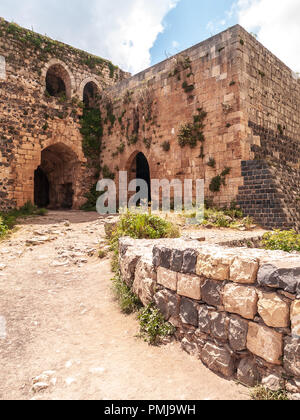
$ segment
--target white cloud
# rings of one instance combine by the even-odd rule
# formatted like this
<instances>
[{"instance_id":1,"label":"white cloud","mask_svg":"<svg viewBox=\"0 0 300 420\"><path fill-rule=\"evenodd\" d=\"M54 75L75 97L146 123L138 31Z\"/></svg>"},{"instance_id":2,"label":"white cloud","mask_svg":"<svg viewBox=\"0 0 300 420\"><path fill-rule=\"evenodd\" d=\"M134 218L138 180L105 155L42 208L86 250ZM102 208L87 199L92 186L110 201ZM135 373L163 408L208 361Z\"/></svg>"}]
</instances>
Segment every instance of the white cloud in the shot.
<instances>
[{"instance_id":1,"label":"white cloud","mask_svg":"<svg viewBox=\"0 0 300 420\"><path fill-rule=\"evenodd\" d=\"M119 65L123 69L135 73L149 67L151 60L150 51L157 37L164 30L163 21L166 14L181 0L91 0L87 2L83 0L29 0L25 2L21 0L1 0L0 7L0 16L13 21L41 33L46 33L51 37L111 60L115 64Z\"/></svg>"},{"instance_id":2,"label":"white cloud","mask_svg":"<svg viewBox=\"0 0 300 420\"><path fill-rule=\"evenodd\" d=\"M300 0L239 0L236 4L240 24L248 30L257 34L260 41L294 71L300 72Z\"/></svg>"}]
</instances>

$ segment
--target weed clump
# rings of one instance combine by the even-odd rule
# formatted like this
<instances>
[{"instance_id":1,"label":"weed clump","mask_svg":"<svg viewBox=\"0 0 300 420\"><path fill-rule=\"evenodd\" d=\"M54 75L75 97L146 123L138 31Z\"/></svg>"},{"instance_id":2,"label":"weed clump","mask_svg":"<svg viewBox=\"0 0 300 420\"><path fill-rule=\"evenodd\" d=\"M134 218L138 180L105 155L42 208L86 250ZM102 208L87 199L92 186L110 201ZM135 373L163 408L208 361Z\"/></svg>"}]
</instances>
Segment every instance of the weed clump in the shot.
<instances>
[{"instance_id":1,"label":"weed clump","mask_svg":"<svg viewBox=\"0 0 300 420\"><path fill-rule=\"evenodd\" d=\"M264 235L262 244L265 249L272 250L281 250L287 252L291 252L296 251L300 252L300 234L293 230L286 231L276 230L273 232L269 232Z\"/></svg>"},{"instance_id":2,"label":"weed clump","mask_svg":"<svg viewBox=\"0 0 300 420\"><path fill-rule=\"evenodd\" d=\"M170 337L175 334L176 329L169 323L165 321L163 316L158 309L157 309L152 305L148 305L147 307L142 309L138 315L138 319L140 323L140 335L145 341L151 345L155 345L159 343L162 338Z\"/></svg>"}]
</instances>

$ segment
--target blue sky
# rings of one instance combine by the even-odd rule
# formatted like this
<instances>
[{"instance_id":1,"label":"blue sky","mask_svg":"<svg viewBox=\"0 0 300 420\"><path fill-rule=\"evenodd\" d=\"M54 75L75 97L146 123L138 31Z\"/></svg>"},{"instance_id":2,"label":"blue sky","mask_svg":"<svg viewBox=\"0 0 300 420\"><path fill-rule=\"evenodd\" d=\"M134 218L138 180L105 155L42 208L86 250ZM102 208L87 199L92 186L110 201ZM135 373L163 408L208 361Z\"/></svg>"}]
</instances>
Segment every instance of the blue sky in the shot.
<instances>
[{"instance_id":1,"label":"blue sky","mask_svg":"<svg viewBox=\"0 0 300 420\"><path fill-rule=\"evenodd\" d=\"M159 34L155 43L151 50L151 63L154 64L165 59L167 55L172 55L196 44L225 29L239 22L237 14L229 17L227 12L229 12L236 1L230 0L216 0L212 1L206 0L181 0L176 7L168 13L163 22L165 29L163 33Z\"/></svg>"},{"instance_id":2,"label":"blue sky","mask_svg":"<svg viewBox=\"0 0 300 420\"><path fill-rule=\"evenodd\" d=\"M58 40L111 60L115 64L134 74L213 35L239 22L248 31L256 33L259 40L285 63L295 71L300 72L300 0L130 0L0 0L0 16Z\"/></svg>"}]
</instances>

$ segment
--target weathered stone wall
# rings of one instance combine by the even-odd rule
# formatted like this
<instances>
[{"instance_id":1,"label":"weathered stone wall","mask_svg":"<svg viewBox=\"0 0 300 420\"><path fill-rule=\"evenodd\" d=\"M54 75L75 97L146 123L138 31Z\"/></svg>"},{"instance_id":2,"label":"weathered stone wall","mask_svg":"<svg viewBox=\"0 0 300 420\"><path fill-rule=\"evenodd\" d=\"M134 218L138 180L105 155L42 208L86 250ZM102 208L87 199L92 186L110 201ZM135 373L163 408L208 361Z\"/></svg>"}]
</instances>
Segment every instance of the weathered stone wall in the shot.
<instances>
[{"instance_id":1,"label":"weathered stone wall","mask_svg":"<svg viewBox=\"0 0 300 420\"><path fill-rule=\"evenodd\" d=\"M79 121L82 110L78 105L83 99L84 88L89 82L93 82L100 94L104 88L123 78L125 74L109 62L61 43L52 40L21 28L2 19L0 23L0 113L1 117L0 144L0 210L21 206L28 201L34 201L34 172L41 163L42 151L49 147L53 147L52 171L49 177L57 178L56 190L71 183L74 194L73 207L78 208L85 200L84 195L94 182L93 171L87 168L87 160L83 153ZM52 97L46 92L47 86L46 82L48 70L54 71L65 83L65 95Z\"/></svg>"},{"instance_id":2,"label":"weathered stone wall","mask_svg":"<svg viewBox=\"0 0 300 420\"><path fill-rule=\"evenodd\" d=\"M300 256L277 251L268 251L257 249L231 248L214 245L201 245L195 241L177 240L142 241L125 238L120 240L120 267L123 280L140 298L144 306L154 302L167 320L177 328L176 336L185 351L197 356L212 370L227 377L235 377L241 382L249 386L253 386L261 382L272 389L284 389L296 393L300 390Z\"/></svg>"},{"instance_id":3,"label":"weathered stone wall","mask_svg":"<svg viewBox=\"0 0 300 420\"><path fill-rule=\"evenodd\" d=\"M151 177L155 179L205 179L206 198L213 199L217 205L227 204L236 198L239 186L243 185L243 179L241 175L241 161L243 157L243 148L241 142L240 117L240 99L238 77L240 71L238 57L239 27L234 27L151 68L106 90L107 97L102 106L103 115L107 115L106 123L104 127L104 148L101 155L103 165L107 165L111 171L116 173L120 170L130 171L130 179L135 173L134 160L138 152L142 152L149 162ZM188 144L182 149L178 143L178 135L182 126L187 124L196 125L201 108L207 115L202 122L206 126L196 134L200 139L192 149ZM212 179L222 173L227 166L232 169L226 180L226 186L222 186L220 192L211 192L209 188ZM215 158L215 168L207 165L210 158Z\"/></svg>"},{"instance_id":4,"label":"weathered stone wall","mask_svg":"<svg viewBox=\"0 0 300 420\"><path fill-rule=\"evenodd\" d=\"M300 230L300 213L299 209L300 187L300 79L286 66L253 37L240 27L240 44L238 48L239 60L241 73L240 78L241 110L244 116L243 125L250 127L244 141L249 147L249 155L245 154L243 166L244 187L240 188L239 200L246 213L253 215L268 228L293 227ZM250 202L250 208L245 202ZM261 169L256 171L257 165ZM260 163L251 162L255 160Z\"/></svg>"}]
</instances>

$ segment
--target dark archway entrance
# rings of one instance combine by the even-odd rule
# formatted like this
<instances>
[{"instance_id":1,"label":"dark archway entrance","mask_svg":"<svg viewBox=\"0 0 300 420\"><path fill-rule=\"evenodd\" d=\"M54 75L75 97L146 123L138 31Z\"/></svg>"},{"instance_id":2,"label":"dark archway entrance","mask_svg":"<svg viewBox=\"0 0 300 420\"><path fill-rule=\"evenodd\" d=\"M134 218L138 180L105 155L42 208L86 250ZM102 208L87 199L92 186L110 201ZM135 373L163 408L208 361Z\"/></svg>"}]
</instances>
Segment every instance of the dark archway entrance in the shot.
<instances>
[{"instance_id":1,"label":"dark archway entrance","mask_svg":"<svg viewBox=\"0 0 300 420\"><path fill-rule=\"evenodd\" d=\"M93 82L88 82L84 88L83 96L83 100L85 107L86 108L90 109L98 107L100 95L99 92L97 85Z\"/></svg>"},{"instance_id":2,"label":"dark archway entrance","mask_svg":"<svg viewBox=\"0 0 300 420\"><path fill-rule=\"evenodd\" d=\"M77 156L72 150L62 143L58 143L43 150L41 157L41 163L35 172L35 189L34 194L35 200L35 204L40 207L47 207L51 209L71 209L73 206L75 179L76 169L78 162Z\"/></svg>"},{"instance_id":3,"label":"dark archway entrance","mask_svg":"<svg viewBox=\"0 0 300 420\"><path fill-rule=\"evenodd\" d=\"M129 162L129 168L128 179L129 183L135 179L141 179L143 180L147 183L148 187L148 201L151 202L151 182L150 167L148 161L146 157L143 153L139 152L134 157L131 164ZM139 191L139 187L137 187L137 192ZM134 194L129 194L129 198L132 195Z\"/></svg>"},{"instance_id":4,"label":"dark archway entrance","mask_svg":"<svg viewBox=\"0 0 300 420\"><path fill-rule=\"evenodd\" d=\"M48 207L50 203L49 192L49 182L47 176L41 167L38 167L34 174L34 199L35 205L39 207L40 208L44 208Z\"/></svg>"}]
</instances>

